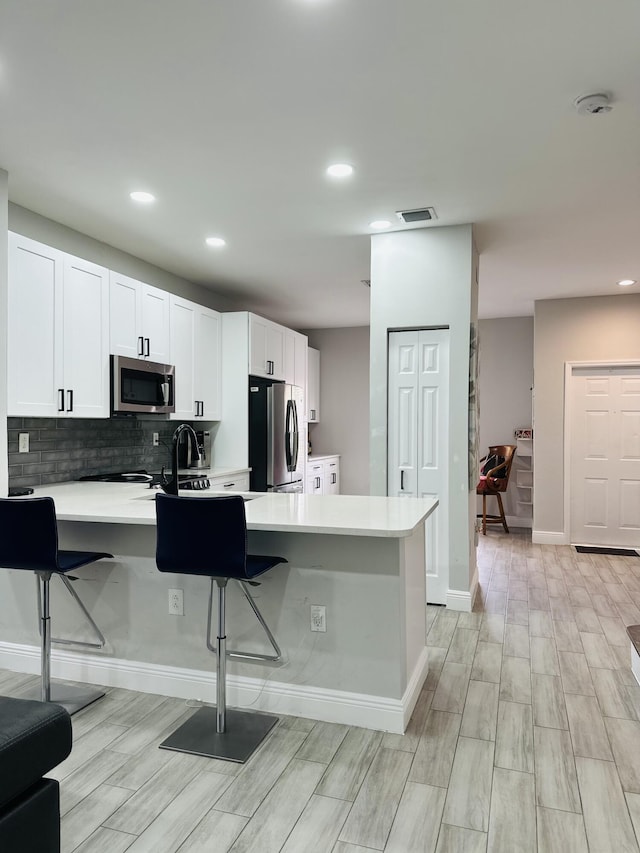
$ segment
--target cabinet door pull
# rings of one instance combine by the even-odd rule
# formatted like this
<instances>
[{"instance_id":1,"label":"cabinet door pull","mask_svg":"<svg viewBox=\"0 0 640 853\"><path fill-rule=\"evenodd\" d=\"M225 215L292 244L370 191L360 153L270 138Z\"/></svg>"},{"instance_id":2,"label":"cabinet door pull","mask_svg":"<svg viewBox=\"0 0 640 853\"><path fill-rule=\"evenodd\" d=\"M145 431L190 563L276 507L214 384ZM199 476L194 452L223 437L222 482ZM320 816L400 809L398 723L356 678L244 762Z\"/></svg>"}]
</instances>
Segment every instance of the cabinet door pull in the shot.
<instances>
[{"instance_id":1,"label":"cabinet door pull","mask_svg":"<svg viewBox=\"0 0 640 853\"><path fill-rule=\"evenodd\" d=\"M400 473L400 489L403 490L404 490L404 468Z\"/></svg>"},{"instance_id":2,"label":"cabinet door pull","mask_svg":"<svg viewBox=\"0 0 640 853\"><path fill-rule=\"evenodd\" d=\"M63 413L64 409L64 389L59 387L58 392L58 411Z\"/></svg>"},{"instance_id":3,"label":"cabinet door pull","mask_svg":"<svg viewBox=\"0 0 640 853\"><path fill-rule=\"evenodd\" d=\"M138 339L138 356L142 357L144 354L144 341L143 336L139 336Z\"/></svg>"},{"instance_id":4,"label":"cabinet door pull","mask_svg":"<svg viewBox=\"0 0 640 853\"><path fill-rule=\"evenodd\" d=\"M147 338L145 338L145 357L149 357L150 353L150 340L147 336Z\"/></svg>"},{"instance_id":5,"label":"cabinet door pull","mask_svg":"<svg viewBox=\"0 0 640 853\"><path fill-rule=\"evenodd\" d=\"M337 475L334 473L331 474L332 478L331 482L332 484L336 484L337 480Z\"/></svg>"},{"instance_id":6,"label":"cabinet door pull","mask_svg":"<svg viewBox=\"0 0 640 853\"><path fill-rule=\"evenodd\" d=\"M73 391L74 390L70 389L67 391L68 399L67 412L73 412Z\"/></svg>"},{"instance_id":7,"label":"cabinet door pull","mask_svg":"<svg viewBox=\"0 0 640 853\"><path fill-rule=\"evenodd\" d=\"M223 488L230 488L236 485L235 484L234 482L230 482L232 483L227 483L223 484Z\"/></svg>"},{"instance_id":8,"label":"cabinet door pull","mask_svg":"<svg viewBox=\"0 0 640 853\"><path fill-rule=\"evenodd\" d=\"M321 484L320 477L316 477L315 480L316 484L316 488L319 489Z\"/></svg>"},{"instance_id":9,"label":"cabinet door pull","mask_svg":"<svg viewBox=\"0 0 640 853\"><path fill-rule=\"evenodd\" d=\"M316 420L316 411L317 410L314 409L310 410L310 420Z\"/></svg>"},{"instance_id":10,"label":"cabinet door pull","mask_svg":"<svg viewBox=\"0 0 640 853\"><path fill-rule=\"evenodd\" d=\"M204 401L200 401L200 416L203 417L204 417Z\"/></svg>"}]
</instances>

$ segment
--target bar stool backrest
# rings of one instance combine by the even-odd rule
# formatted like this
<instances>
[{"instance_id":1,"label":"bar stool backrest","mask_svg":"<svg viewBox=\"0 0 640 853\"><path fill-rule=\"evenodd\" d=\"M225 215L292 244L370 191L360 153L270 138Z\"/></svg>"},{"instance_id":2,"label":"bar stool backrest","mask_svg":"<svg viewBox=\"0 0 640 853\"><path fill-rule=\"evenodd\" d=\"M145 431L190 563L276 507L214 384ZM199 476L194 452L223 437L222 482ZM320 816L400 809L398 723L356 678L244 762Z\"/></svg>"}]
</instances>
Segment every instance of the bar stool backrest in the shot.
<instances>
[{"instance_id":1,"label":"bar stool backrest","mask_svg":"<svg viewBox=\"0 0 640 853\"><path fill-rule=\"evenodd\" d=\"M58 543L57 526L54 501L50 496L41 498L15 499L0 498L0 567L35 571L58 572Z\"/></svg>"},{"instance_id":2,"label":"bar stool backrest","mask_svg":"<svg viewBox=\"0 0 640 853\"><path fill-rule=\"evenodd\" d=\"M156 561L158 569L163 572L241 579L247 579L247 535L244 502L242 496L198 497L180 497L158 492L156 499L157 532Z\"/></svg>"}]
</instances>

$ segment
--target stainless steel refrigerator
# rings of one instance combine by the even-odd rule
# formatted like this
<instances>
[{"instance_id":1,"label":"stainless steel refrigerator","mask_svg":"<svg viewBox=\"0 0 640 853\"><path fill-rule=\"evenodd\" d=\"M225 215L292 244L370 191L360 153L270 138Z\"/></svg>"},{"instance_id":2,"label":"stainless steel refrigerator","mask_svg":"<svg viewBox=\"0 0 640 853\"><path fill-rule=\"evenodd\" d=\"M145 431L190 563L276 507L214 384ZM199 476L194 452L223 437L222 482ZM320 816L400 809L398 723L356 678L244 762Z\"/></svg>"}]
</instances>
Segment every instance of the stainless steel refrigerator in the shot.
<instances>
[{"instance_id":1,"label":"stainless steel refrigerator","mask_svg":"<svg viewBox=\"0 0 640 853\"><path fill-rule=\"evenodd\" d=\"M303 492L304 449L302 445L300 430L303 407L303 390L296 386L255 377L249 377L249 443L250 489L256 491Z\"/></svg>"}]
</instances>

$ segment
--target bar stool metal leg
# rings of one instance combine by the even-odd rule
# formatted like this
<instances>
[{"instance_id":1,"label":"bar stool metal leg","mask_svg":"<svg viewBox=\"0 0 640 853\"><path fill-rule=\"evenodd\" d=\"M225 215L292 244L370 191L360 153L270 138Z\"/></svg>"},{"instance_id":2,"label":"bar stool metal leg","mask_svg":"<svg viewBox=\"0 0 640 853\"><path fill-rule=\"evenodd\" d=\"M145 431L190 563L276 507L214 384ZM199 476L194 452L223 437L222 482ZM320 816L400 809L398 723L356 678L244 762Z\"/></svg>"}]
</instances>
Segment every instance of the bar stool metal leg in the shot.
<instances>
[{"instance_id":1,"label":"bar stool metal leg","mask_svg":"<svg viewBox=\"0 0 640 853\"><path fill-rule=\"evenodd\" d=\"M216 729L217 733L224 733L226 726L226 613L225 609L226 601L226 591L227 579L217 579L218 593L218 621L217 644L217 673L216 686L217 706Z\"/></svg>"},{"instance_id":2,"label":"bar stool metal leg","mask_svg":"<svg viewBox=\"0 0 640 853\"><path fill-rule=\"evenodd\" d=\"M226 649L226 598L227 578L215 578L218 590L218 624L216 650L216 708L202 707L178 729L160 744L160 748L242 763L248 760L277 722L279 718L269 715L232 709L226 710L226 664L228 653ZM209 611L209 628L211 619L211 597ZM210 644L208 629L207 638L209 648Z\"/></svg>"},{"instance_id":3,"label":"bar stool metal leg","mask_svg":"<svg viewBox=\"0 0 640 853\"><path fill-rule=\"evenodd\" d=\"M41 637L41 683L39 687L25 692L22 698L30 698L45 702L52 702L62 705L72 715L105 695L103 691L97 688L79 687L72 685L51 683L51 643L50 590L51 572L37 572L39 624Z\"/></svg>"}]
</instances>

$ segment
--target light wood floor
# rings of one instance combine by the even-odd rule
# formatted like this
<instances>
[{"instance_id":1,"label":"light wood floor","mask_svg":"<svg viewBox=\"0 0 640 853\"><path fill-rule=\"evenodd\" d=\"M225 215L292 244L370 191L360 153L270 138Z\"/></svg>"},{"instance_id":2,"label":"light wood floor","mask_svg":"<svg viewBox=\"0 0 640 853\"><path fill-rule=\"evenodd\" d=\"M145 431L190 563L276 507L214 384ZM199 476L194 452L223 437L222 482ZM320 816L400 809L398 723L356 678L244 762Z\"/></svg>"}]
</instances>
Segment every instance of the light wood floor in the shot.
<instances>
[{"instance_id":1,"label":"light wood floor","mask_svg":"<svg viewBox=\"0 0 640 853\"><path fill-rule=\"evenodd\" d=\"M638 853L640 833L640 689L631 675L625 624L640 624L640 559L578 555L570 547L532 546L528 532L517 531L509 535L493 532L480 538L479 561L481 588L474 613L465 614L429 607L430 674L405 737L286 717L245 767L158 750L156 744L192 712L181 700L117 690L73 719L75 739L72 755L52 773L61 781L63 853L171 853L222 853L227 850L262 853L364 853L373 849L394 853L576 853ZM0 692L16 696L34 678L0 672Z\"/></svg>"}]
</instances>

